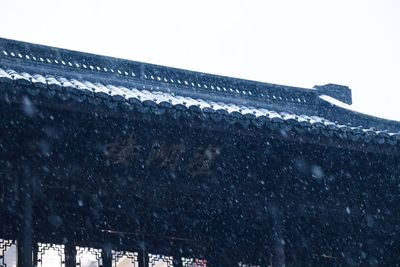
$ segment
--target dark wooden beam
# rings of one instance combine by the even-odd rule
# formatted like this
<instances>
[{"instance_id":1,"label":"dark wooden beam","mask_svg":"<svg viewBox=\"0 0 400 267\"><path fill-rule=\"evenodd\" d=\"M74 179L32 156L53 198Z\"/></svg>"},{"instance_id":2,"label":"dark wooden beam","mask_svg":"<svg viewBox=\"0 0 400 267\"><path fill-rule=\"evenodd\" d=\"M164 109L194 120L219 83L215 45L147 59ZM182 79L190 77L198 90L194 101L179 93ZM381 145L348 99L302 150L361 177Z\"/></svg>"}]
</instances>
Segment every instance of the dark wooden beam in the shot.
<instances>
[{"instance_id":1,"label":"dark wooden beam","mask_svg":"<svg viewBox=\"0 0 400 267\"><path fill-rule=\"evenodd\" d=\"M70 242L68 242L65 246L65 267L76 267L76 249L75 245Z\"/></svg>"},{"instance_id":2,"label":"dark wooden beam","mask_svg":"<svg viewBox=\"0 0 400 267\"><path fill-rule=\"evenodd\" d=\"M33 179L29 164L25 164L19 168L21 168L19 177L19 207L20 215L18 229L17 245L18 249L18 267L32 267L33 261L32 255L33 249L33 228L32 219L33 215L32 202L32 187Z\"/></svg>"}]
</instances>

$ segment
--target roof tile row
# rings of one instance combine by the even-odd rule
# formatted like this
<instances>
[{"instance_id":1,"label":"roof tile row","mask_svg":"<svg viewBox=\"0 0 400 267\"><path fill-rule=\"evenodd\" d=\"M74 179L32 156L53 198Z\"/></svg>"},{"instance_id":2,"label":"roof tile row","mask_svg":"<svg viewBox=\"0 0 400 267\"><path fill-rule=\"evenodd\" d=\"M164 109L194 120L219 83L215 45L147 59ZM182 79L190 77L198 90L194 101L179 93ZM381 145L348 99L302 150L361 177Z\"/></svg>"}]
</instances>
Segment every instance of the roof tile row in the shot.
<instances>
[{"instance_id":1,"label":"roof tile row","mask_svg":"<svg viewBox=\"0 0 400 267\"><path fill-rule=\"evenodd\" d=\"M392 133L339 124L317 116L299 115L286 112L278 112L264 108L220 102L181 96L165 92L119 86L90 81L51 76L52 75L31 74L24 72L18 72L11 69L0 69L0 83L13 83L29 87L29 93L35 95L42 93L51 98L56 94L63 99L67 99L71 96L76 100L81 102L87 100L92 104L98 105L101 98L108 107L115 107L117 103L124 103L142 113L151 112L159 115L168 110L179 113L188 111L192 114L198 115L202 120L208 117L213 121L218 122L223 120L230 123L238 123L246 128L251 124L259 128L266 127L275 127L282 124L299 132L317 132L327 136L335 136L341 139L348 139L354 141L375 142L379 144L385 144L396 145L400 140L400 133Z\"/></svg>"}]
</instances>

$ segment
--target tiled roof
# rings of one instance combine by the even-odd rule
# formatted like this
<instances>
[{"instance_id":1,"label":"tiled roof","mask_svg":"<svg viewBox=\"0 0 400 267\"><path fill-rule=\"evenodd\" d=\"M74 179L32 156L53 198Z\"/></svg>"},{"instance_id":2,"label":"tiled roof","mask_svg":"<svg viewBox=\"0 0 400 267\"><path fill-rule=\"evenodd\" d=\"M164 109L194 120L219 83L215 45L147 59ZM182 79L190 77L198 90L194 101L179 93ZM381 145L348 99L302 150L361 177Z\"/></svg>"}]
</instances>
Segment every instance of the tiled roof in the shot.
<instances>
[{"instance_id":1,"label":"tiled roof","mask_svg":"<svg viewBox=\"0 0 400 267\"><path fill-rule=\"evenodd\" d=\"M10 90L19 90L24 94L35 96L56 97L63 100L73 99L80 102L86 101L91 104L113 107L120 104L143 113L149 111L161 114L167 111L188 112L199 116L205 120L209 119L217 122L223 120L232 124L236 123L244 127L270 128L289 127L299 133L305 132L349 140L394 145L400 142L400 135L398 131L379 130L326 119L317 109L320 100L317 93L311 89L306 89L260 83L204 74L139 63L108 58L109 66L91 63L90 60L102 60L102 57L52 48L34 45L25 54L21 49L27 49L27 44L18 42L14 52L7 47L9 40L0 40L0 54L0 84L14 84L19 86L6 87ZM49 48L48 58L42 53ZM81 56L81 62L76 61L77 56ZM59 58L54 57L56 51ZM144 64L138 67L134 64Z\"/></svg>"}]
</instances>

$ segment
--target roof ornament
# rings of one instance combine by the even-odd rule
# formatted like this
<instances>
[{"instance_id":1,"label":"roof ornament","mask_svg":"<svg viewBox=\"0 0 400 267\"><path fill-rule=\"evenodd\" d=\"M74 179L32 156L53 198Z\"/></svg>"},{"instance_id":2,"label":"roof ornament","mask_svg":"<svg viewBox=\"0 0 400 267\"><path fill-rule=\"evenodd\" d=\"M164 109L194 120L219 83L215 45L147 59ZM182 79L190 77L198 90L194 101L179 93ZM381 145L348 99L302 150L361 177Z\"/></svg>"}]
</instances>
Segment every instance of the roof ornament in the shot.
<instances>
[{"instance_id":1,"label":"roof ornament","mask_svg":"<svg viewBox=\"0 0 400 267\"><path fill-rule=\"evenodd\" d=\"M347 86L346 86L335 84L329 83L331 84L321 85L316 85L312 88L316 89L318 94L321 95L327 95L336 99L344 103L351 105L352 103L352 98L351 89Z\"/></svg>"}]
</instances>

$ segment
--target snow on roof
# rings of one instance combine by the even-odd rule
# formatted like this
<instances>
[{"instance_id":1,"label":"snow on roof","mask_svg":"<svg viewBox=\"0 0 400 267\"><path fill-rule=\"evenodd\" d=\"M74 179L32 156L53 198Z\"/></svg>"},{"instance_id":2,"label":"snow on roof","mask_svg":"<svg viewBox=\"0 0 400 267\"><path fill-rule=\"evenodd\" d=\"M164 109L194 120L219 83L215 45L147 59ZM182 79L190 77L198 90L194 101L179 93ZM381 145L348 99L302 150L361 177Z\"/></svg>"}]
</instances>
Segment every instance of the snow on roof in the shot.
<instances>
[{"instance_id":1,"label":"snow on roof","mask_svg":"<svg viewBox=\"0 0 400 267\"><path fill-rule=\"evenodd\" d=\"M385 143L395 145L400 141L400 132L383 130L376 130L369 127L355 126L342 120L336 120L329 111L322 112L318 108L319 102L323 100L348 109L349 106L326 95L319 95L316 90L262 83L212 75L135 62L116 59L2 39L0 39L0 84L14 84L19 86L6 87L16 93L42 95L49 97L57 96L64 100L73 99L80 102L85 101L93 105L116 106L109 103L123 103L141 112L155 110L160 114L168 110L179 110L191 113L200 113L213 121L224 120L230 123L237 123L245 127L252 125L259 128L272 127L276 124L284 124L303 132L304 128L317 133L357 141L362 140L366 142L374 141L379 144Z\"/></svg>"}]
</instances>

